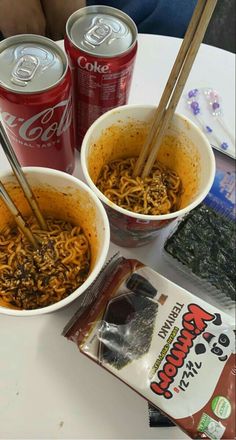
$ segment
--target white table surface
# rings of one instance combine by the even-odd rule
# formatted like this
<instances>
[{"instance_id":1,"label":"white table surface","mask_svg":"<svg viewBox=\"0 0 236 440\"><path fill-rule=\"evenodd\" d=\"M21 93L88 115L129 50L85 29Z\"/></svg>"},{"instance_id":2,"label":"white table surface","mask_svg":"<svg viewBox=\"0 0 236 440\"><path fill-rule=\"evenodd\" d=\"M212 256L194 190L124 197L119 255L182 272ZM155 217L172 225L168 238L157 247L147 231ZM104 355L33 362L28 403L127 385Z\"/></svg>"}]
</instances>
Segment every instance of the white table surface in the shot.
<instances>
[{"instance_id":1,"label":"white table surface","mask_svg":"<svg viewBox=\"0 0 236 440\"><path fill-rule=\"evenodd\" d=\"M0 315L0 439L7 439L82 439L118 438L127 439L181 439L188 438L177 428L149 428L147 402L104 370L79 353L75 345L61 336L62 329L76 310L76 301L67 308L49 315L27 318L18 318ZM139 35L139 47L129 103L157 103L160 97L180 45L180 39L147 35ZM186 86L186 90L197 87L212 87L218 90L224 100L224 117L230 129L234 132L235 67L234 54L202 44ZM138 258L181 286L212 302L201 290L173 268L166 264L161 255L164 235L151 244L139 249L120 249L124 256ZM0 149L0 173L9 167ZM184 103L182 100L177 110L187 115ZM113 254L119 248L111 243L109 255ZM79 158L75 175L81 177Z\"/></svg>"}]
</instances>

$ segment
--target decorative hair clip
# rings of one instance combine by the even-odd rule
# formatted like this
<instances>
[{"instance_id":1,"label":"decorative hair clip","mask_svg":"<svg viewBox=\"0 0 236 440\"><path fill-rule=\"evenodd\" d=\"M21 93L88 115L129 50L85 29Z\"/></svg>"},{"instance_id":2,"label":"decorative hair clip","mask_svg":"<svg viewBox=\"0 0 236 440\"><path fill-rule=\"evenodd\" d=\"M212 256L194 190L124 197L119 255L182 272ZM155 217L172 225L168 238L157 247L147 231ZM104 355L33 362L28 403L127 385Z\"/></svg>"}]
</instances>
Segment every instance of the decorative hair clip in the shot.
<instances>
[{"instance_id":1,"label":"decorative hair clip","mask_svg":"<svg viewBox=\"0 0 236 440\"><path fill-rule=\"evenodd\" d=\"M214 118L216 118L219 123L224 131L231 141L234 146L235 141L234 137L226 125L222 117L223 112L222 111L221 100L219 95L217 91L213 89L209 88L205 89L203 89L203 92L206 99L208 103L208 107L211 114Z\"/></svg>"},{"instance_id":2,"label":"decorative hair clip","mask_svg":"<svg viewBox=\"0 0 236 440\"><path fill-rule=\"evenodd\" d=\"M220 140L213 131L213 129L207 124L205 122L202 118L201 114L201 110L199 102L199 95L200 93L198 89L193 89L188 92L187 97L187 102L189 109L191 112L196 118L203 131L208 135L210 135L213 140L220 146L222 150L227 150L228 146L227 142L221 142Z\"/></svg>"}]
</instances>

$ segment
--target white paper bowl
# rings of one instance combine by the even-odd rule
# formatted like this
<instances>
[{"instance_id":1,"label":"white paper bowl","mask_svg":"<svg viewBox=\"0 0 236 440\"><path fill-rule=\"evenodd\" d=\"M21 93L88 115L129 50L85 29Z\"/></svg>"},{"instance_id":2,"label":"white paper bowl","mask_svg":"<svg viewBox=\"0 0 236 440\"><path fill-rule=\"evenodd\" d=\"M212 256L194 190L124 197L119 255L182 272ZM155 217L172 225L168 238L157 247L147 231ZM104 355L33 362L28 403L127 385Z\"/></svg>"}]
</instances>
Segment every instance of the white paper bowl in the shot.
<instances>
[{"instance_id":1,"label":"white paper bowl","mask_svg":"<svg viewBox=\"0 0 236 440\"><path fill-rule=\"evenodd\" d=\"M0 307L0 313L17 316L28 316L39 315L55 311L69 304L83 293L91 284L99 273L106 259L110 241L110 231L109 224L105 210L98 198L88 186L76 178L63 172L47 168L31 167L23 169L35 194L39 197L38 201L43 213L49 215L60 218L71 220L82 227L90 243L91 251L91 269L87 279L83 284L67 297L52 305L42 308L31 310L16 310L4 307ZM29 206L20 194L19 186L15 178L12 174L6 174L0 178L11 193L23 216L29 216L31 213ZM6 223L12 222L12 216L0 198L0 231ZM49 190L52 195L51 201L49 196L46 201L40 192Z\"/></svg>"},{"instance_id":2,"label":"white paper bowl","mask_svg":"<svg viewBox=\"0 0 236 440\"><path fill-rule=\"evenodd\" d=\"M184 215L201 203L208 193L213 183L215 174L215 158L210 144L207 138L193 122L184 116L175 113L170 127L169 134L177 137L183 151L187 152L192 157L197 157L195 165L195 159L192 160L191 167L196 166L198 175L198 185L187 204L177 211L162 215L145 215L132 212L118 206L110 201L97 187L91 175L91 169L99 175L100 162L104 164L111 160L132 155L137 155L142 145L138 134L136 144L135 133L136 129L132 129L132 136L124 128L128 123L140 130L140 124L150 124L156 108L151 105L126 105L111 110L103 115L94 122L85 135L81 150L81 165L86 182L103 203L107 211L111 229L111 240L120 246L135 247L145 245L156 237L163 228L176 218ZM191 173L189 179L190 183L194 178ZM95 156L95 160L91 168L91 162ZM109 142L109 151L107 154L107 146ZM170 150L170 156L174 150ZM178 158L178 147L176 153Z\"/></svg>"}]
</instances>

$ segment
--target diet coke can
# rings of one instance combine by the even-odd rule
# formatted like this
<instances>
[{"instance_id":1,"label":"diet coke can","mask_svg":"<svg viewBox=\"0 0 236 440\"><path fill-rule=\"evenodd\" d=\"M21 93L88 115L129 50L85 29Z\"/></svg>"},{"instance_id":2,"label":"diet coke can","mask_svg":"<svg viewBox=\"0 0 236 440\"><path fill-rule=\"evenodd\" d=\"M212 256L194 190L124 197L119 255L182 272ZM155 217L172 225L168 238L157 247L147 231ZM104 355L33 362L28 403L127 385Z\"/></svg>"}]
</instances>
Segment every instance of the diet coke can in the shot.
<instances>
[{"instance_id":1,"label":"diet coke can","mask_svg":"<svg viewBox=\"0 0 236 440\"><path fill-rule=\"evenodd\" d=\"M18 35L6 39L0 43L0 117L5 127L17 156L22 166L40 166L53 168L72 173L75 165L74 150L74 131L72 116L72 84L71 73L66 55L56 43L45 37L34 35Z\"/></svg>"},{"instance_id":2,"label":"diet coke can","mask_svg":"<svg viewBox=\"0 0 236 440\"><path fill-rule=\"evenodd\" d=\"M73 75L73 93L76 129L77 133L76 140L76 145L79 150L84 136L89 127L100 115L113 108L127 103L130 88L137 48L137 30L136 26L130 17L114 7L100 6L91 6L80 9L70 16L66 25L65 48L70 61Z\"/></svg>"}]
</instances>

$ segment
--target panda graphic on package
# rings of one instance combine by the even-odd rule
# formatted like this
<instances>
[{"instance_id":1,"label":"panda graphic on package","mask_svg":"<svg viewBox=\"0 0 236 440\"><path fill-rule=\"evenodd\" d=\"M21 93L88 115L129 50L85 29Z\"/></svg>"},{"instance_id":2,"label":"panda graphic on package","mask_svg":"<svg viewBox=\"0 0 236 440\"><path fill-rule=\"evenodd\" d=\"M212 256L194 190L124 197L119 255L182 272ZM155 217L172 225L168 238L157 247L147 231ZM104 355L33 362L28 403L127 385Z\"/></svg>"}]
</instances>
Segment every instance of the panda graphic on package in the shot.
<instances>
[{"instance_id":1,"label":"panda graphic on package","mask_svg":"<svg viewBox=\"0 0 236 440\"><path fill-rule=\"evenodd\" d=\"M208 326L208 331L203 333L201 336L201 342L198 342L195 346L195 353L198 355L204 354L208 350L219 359L219 361L225 362L232 353L235 353L235 330L231 330L227 329L227 332L224 332L224 329L222 329L222 322L220 314L216 313L215 318Z\"/></svg>"}]
</instances>

